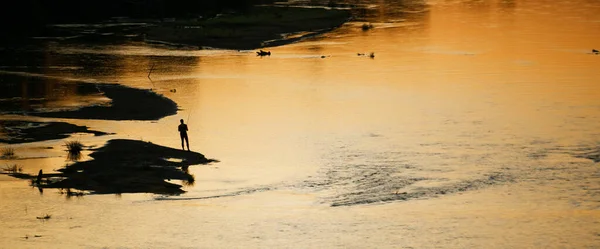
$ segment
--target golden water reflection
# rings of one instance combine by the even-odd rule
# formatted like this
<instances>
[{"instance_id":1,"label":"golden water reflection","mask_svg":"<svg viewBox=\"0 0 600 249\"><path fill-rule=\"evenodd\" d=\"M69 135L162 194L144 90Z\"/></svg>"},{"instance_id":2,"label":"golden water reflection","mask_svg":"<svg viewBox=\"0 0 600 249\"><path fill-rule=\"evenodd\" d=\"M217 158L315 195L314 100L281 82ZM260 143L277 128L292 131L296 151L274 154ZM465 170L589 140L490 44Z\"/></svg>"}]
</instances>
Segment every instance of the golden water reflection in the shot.
<instances>
[{"instance_id":1,"label":"golden water reflection","mask_svg":"<svg viewBox=\"0 0 600 249\"><path fill-rule=\"evenodd\" d=\"M60 60L69 51L103 59L82 75L53 71L48 74L97 79L156 91L179 103L180 113L154 122L74 121L117 135L109 137L139 139L177 148L180 142L175 128L181 118L189 124L191 148L221 161L217 164L189 168L196 180L185 195L155 199L156 195L90 196L68 202L46 193L42 198L18 181L1 185L2 202L0 214L14 232L25 235L40 226L30 216L49 211L58 219L36 230L46 235L43 245L107 247L379 247L512 248L597 247L598 211L597 164L575 156L579 150L592 150L598 146L600 91L598 84L600 57L590 53L600 38L597 13L600 7L595 1L555 2L554 1L432 1L426 11L398 22L400 9L375 8L378 16L365 15L364 21L371 21L376 28L365 32L360 29L361 22L351 23L321 37L270 49L272 56L259 58L251 51L175 51L131 45L121 47L61 48L55 60L68 64L76 62ZM0 241L18 245L24 243L8 233L2 233ZM419 199L395 199L402 192L422 194ZM373 60L356 54L375 52ZM331 208L332 203L349 203L353 205ZM146 76L154 63L151 83ZM387 4L391 1L377 1L372 4Z\"/></svg>"}]
</instances>

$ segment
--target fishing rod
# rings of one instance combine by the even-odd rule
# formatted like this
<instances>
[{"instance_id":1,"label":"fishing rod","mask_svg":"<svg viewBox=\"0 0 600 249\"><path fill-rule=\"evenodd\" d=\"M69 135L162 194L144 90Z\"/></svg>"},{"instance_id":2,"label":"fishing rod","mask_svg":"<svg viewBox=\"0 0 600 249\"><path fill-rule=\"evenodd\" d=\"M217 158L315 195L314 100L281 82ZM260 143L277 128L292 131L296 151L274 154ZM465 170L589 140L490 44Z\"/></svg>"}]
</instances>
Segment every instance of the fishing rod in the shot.
<instances>
[{"instance_id":1,"label":"fishing rod","mask_svg":"<svg viewBox=\"0 0 600 249\"><path fill-rule=\"evenodd\" d=\"M149 79L153 86L153 89L157 88L155 86L155 85L150 76L153 70L154 70L155 64L156 63L152 63L152 65L148 73L147 78Z\"/></svg>"},{"instance_id":2,"label":"fishing rod","mask_svg":"<svg viewBox=\"0 0 600 249\"><path fill-rule=\"evenodd\" d=\"M192 106L189 110L188 112L188 116L186 122L187 123L189 123L190 115L191 117L192 111L193 111L195 106Z\"/></svg>"},{"instance_id":3,"label":"fishing rod","mask_svg":"<svg viewBox=\"0 0 600 249\"><path fill-rule=\"evenodd\" d=\"M189 121L191 114L191 109L188 113L188 118L187 116L186 124L190 122Z\"/></svg>"}]
</instances>

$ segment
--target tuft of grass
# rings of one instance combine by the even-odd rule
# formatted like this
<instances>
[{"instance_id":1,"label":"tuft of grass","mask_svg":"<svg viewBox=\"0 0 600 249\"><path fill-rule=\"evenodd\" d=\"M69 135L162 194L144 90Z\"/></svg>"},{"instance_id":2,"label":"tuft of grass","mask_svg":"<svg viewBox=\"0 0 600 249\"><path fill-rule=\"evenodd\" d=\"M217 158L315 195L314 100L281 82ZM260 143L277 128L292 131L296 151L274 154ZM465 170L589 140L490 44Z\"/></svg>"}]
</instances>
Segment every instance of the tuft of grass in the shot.
<instances>
[{"instance_id":1,"label":"tuft of grass","mask_svg":"<svg viewBox=\"0 0 600 249\"><path fill-rule=\"evenodd\" d=\"M16 156L14 148L10 147L6 147L1 150L1 158L9 159L17 157Z\"/></svg>"},{"instance_id":2,"label":"tuft of grass","mask_svg":"<svg viewBox=\"0 0 600 249\"><path fill-rule=\"evenodd\" d=\"M22 172L23 169L22 166L20 166L16 164L11 164L13 165L8 165L3 168L3 171L11 173L18 173Z\"/></svg>"},{"instance_id":3,"label":"tuft of grass","mask_svg":"<svg viewBox=\"0 0 600 249\"><path fill-rule=\"evenodd\" d=\"M182 181L183 185L188 186L194 186L195 182L195 177L192 175L188 175L190 176L186 179Z\"/></svg>"},{"instance_id":4,"label":"tuft of grass","mask_svg":"<svg viewBox=\"0 0 600 249\"><path fill-rule=\"evenodd\" d=\"M69 151L67 155L67 160L71 161L76 162L80 160L82 156L80 152L76 152L76 151L73 152ZM69 164L65 165L68 166L68 165Z\"/></svg>"},{"instance_id":5,"label":"tuft of grass","mask_svg":"<svg viewBox=\"0 0 600 249\"><path fill-rule=\"evenodd\" d=\"M66 146L69 153L75 155L81 153L81 150L82 152L84 146L81 142L77 141L67 141L66 143L65 141L65 146Z\"/></svg>"}]
</instances>

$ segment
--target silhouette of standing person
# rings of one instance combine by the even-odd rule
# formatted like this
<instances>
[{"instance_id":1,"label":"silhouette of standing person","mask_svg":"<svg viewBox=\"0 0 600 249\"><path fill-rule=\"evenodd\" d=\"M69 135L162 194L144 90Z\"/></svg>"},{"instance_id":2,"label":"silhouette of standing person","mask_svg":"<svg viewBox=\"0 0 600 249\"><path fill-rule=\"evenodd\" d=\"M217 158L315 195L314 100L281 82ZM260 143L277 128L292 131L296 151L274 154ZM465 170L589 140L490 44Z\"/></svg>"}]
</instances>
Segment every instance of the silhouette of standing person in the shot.
<instances>
[{"instance_id":1,"label":"silhouette of standing person","mask_svg":"<svg viewBox=\"0 0 600 249\"><path fill-rule=\"evenodd\" d=\"M181 119L180 122L181 123L178 127L178 130L180 134L181 142L182 149L185 150L184 145L184 138L188 149L188 151L190 151L189 146L189 141L187 133L188 129L187 125L185 124L183 119Z\"/></svg>"}]
</instances>

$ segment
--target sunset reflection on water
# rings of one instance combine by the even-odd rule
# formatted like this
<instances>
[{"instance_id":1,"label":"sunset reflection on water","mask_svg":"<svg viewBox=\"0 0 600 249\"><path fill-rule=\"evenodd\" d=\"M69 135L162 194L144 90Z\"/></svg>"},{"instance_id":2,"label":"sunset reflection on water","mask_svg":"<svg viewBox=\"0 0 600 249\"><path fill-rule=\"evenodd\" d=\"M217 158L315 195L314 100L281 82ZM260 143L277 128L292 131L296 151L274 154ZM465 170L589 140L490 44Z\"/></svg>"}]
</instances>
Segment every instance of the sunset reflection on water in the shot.
<instances>
[{"instance_id":1,"label":"sunset reflection on water","mask_svg":"<svg viewBox=\"0 0 600 249\"><path fill-rule=\"evenodd\" d=\"M253 51L215 50L186 51L130 44L120 46L50 45L39 65L44 70L19 68L16 62L3 66L2 71L42 74L48 83L64 78L113 83L155 91L177 102L180 112L154 122L138 121L62 120L117 134L104 137L78 136L82 142L97 146L112 138L139 139L174 148L180 147L176 127L182 118L190 127L190 148L221 162L189 168L196 181L182 196L159 196L147 194L91 195L69 201L50 191L41 196L23 181L0 175L0 216L3 222L0 237L3 246L26 247L32 244L48 247L195 247L205 248L256 247L284 247L481 248L512 248L599 247L598 163L577 155L598 149L600 130L600 57L590 52L600 47L600 5L595 1L513 1L434 1L402 7L394 1L369 1L361 17L325 35L293 44L270 48L271 57L257 57ZM51 158L18 161L29 172L62 167L65 155L60 150L63 141L50 141L15 146L20 154L47 155ZM63 106L82 101L72 88L55 100ZM26 234L43 234L42 238L32 242L18 238ZM54 218L42 224L34 216L50 212ZM65 87L45 83L49 93ZM362 31L361 24L371 22L375 29ZM356 55L374 52L375 58ZM34 149L43 146L55 146L52 150Z\"/></svg>"}]
</instances>

